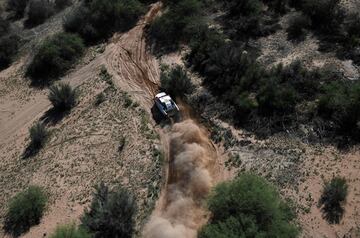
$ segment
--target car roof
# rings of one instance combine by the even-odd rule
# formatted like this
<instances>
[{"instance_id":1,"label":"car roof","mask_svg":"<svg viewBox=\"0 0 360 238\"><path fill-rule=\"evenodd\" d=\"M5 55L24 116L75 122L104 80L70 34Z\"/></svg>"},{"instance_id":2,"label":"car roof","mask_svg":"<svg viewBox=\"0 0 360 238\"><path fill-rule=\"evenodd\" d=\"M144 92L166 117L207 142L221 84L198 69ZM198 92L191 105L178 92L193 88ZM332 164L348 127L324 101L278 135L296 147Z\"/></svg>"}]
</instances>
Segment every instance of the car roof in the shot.
<instances>
[{"instance_id":1,"label":"car roof","mask_svg":"<svg viewBox=\"0 0 360 238\"><path fill-rule=\"evenodd\" d=\"M165 102L172 101L171 97L167 95L164 96L160 98L159 98L161 102Z\"/></svg>"},{"instance_id":2,"label":"car roof","mask_svg":"<svg viewBox=\"0 0 360 238\"><path fill-rule=\"evenodd\" d=\"M154 97L160 98L168 95L164 92L162 92L158 94Z\"/></svg>"}]
</instances>

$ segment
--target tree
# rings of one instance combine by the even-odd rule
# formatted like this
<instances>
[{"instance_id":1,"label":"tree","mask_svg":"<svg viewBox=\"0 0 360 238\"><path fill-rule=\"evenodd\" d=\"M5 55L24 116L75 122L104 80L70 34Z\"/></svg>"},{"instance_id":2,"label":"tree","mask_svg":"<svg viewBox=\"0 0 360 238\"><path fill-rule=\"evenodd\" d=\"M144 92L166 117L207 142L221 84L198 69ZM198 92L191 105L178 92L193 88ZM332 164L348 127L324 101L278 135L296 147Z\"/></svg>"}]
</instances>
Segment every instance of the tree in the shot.
<instances>
[{"instance_id":1,"label":"tree","mask_svg":"<svg viewBox=\"0 0 360 238\"><path fill-rule=\"evenodd\" d=\"M298 233L298 229L294 225L289 222L294 218L290 209L280 198L275 188L268 183L263 178L249 174L242 174L240 177L230 182L220 184L213 191L208 200L208 207L212 214L209 224L204 226L199 235L200 238L226 238L249 237L278 237L285 238L297 237Z\"/></svg>"},{"instance_id":2,"label":"tree","mask_svg":"<svg viewBox=\"0 0 360 238\"><path fill-rule=\"evenodd\" d=\"M16 237L29 230L31 226L39 224L41 218L42 218L44 211L46 207L47 197L43 189L37 186L29 186L26 190L15 195L10 202L9 207L6 213L5 218L4 230L8 233Z\"/></svg>"},{"instance_id":3,"label":"tree","mask_svg":"<svg viewBox=\"0 0 360 238\"><path fill-rule=\"evenodd\" d=\"M325 219L330 223L334 223L338 224L343 216L344 211L343 204L346 199L348 191L348 186L345 179L338 177L334 177L331 181L324 184L322 196L320 197L319 204L322 208L321 209L324 214Z\"/></svg>"},{"instance_id":4,"label":"tree","mask_svg":"<svg viewBox=\"0 0 360 238\"><path fill-rule=\"evenodd\" d=\"M108 187L102 183L96 187L92 202L90 206L90 210L86 210L84 215L81 219L82 225L86 229L93 234L95 238L131 238L134 231L134 218L136 211L136 203L132 195L124 188L118 188L113 191L109 191Z\"/></svg>"}]
</instances>

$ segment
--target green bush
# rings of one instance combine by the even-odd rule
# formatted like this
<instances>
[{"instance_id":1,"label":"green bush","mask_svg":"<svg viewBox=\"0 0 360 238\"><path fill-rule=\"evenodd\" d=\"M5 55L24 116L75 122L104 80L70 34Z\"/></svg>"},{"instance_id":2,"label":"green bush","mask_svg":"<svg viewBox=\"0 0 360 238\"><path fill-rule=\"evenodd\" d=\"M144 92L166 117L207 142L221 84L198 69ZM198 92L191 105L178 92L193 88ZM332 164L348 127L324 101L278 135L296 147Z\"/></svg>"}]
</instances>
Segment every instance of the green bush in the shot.
<instances>
[{"instance_id":1,"label":"green bush","mask_svg":"<svg viewBox=\"0 0 360 238\"><path fill-rule=\"evenodd\" d=\"M342 206L346 199L348 191L348 186L345 179L339 177L335 177L329 182L325 183L323 190L322 196L321 196L319 201L319 205L322 206L322 210L326 219L330 223L334 223L339 224L344 212L344 208Z\"/></svg>"},{"instance_id":2,"label":"green bush","mask_svg":"<svg viewBox=\"0 0 360 238\"><path fill-rule=\"evenodd\" d=\"M42 148L43 148L48 139L49 135L49 133L46 128L44 124L40 122L38 122L29 129L30 137L30 143L25 154L25 157L27 157L31 156L35 154Z\"/></svg>"},{"instance_id":3,"label":"green bush","mask_svg":"<svg viewBox=\"0 0 360 238\"><path fill-rule=\"evenodd\" d=\"M284 5L281 0L270 0L264 1L258 0L242 0L238 1L234 0L224 1L223 0L225 8L224 9L226 13L225 16L225 30L231 39L245 42L252 38L256 38L269 35L269 34L273 33L278 29L280 29L280 25L278 23L278 18L274 16L270 12L274 10L279 13L286 10L281 8L285 8L286 4ZM264 3L265 1L267 5L269 10L265 10Z\"/></svg>"},{"instance_id":4,"label":"green bush","mask_svg":"<svg viewBox=\"0 0 360 238\"><path fill-rule=\"evenodd\" d=\"M132 195L126 189L120 188L116 189L113 191L109 191L108 187L101 183L96 189L90 206L90 210L86 210L84 215L81 219L83 227L93 234L95 238L108 238L113 237L132 238L135 223L134 218L136 211L136 203Z\"/></svg>"},{"instance_id":5,"label":"green bush","mask_svg":"<svg viewBox=\"0 0 360 238\"><path fill-rule=\"evenodd\" d=\"M76 8L73 12L68 15L65 20L64 25L65 30L69 32L78 33L87 43L91 44L108 38L115 32L128 30L135 25L140 15L144 13L144 6L137 0L115 0L111 1L95 0L89 0L87 1L83 1L80 7Z\"/></svg>"},{"instance_id":6,"label":"green bush","mask_svg":"<svg viewBox=\"0 0 360 238\"><path fill-rule=\"evenodd\" d=\"M28 67L26 72L27 76L31 77L33 83L38 84L47 84L51 81L56 79L64 74L68 70L73 66L83 53L84 49L84 46L81 38L75 34L65 33L59 33L51 38L44 41Z\"/></svg>"},{"instance_id":7,"label":"green bush","mask_svg":"<svg viewBox=\"0 0 360 238\"><path fill-rule=\"evenodd\" d=\"M342 57L346 59L351 59L356 64L360 64L360 14L358 13L354 13L349 15L344 24L345 36L343 37L342 48L339 49L338 54Z\"/></svg>"},{"instance_id":8,"label":"green bush","mask_svg":"<svg viewBox=\"0 0 360 238\"><path fill-rule=\"evenodd\" d=\"M28 13L28 17L25 23L26 26L30 28L41 24L45 22L46 18L47 19L55 13L54 4L51 2L47 0L31 0L30 3Z\"/></svg>"},{"instance_id":9,"label":"green bush","mask_svg":"<svg viewBox=\"0 0 360 238\"><path fill-rule=\"evenodd\" d=\"M71 5L72 4L72 0L55 0L55 6L57 10L61 10Z\"/></svg>"},{"instance_id":10,"label":"green bush","mask_svg":"<svg viewBox=\"0 0 360 238\"><path fill-rule=\"evenodd\" d=\"M163 71L160 78L161 84L161 88L167 92L169 94L175 98L178 97L183 98L187 94L191 94L194 90L194 86L192 83L190 78L187 73L181 66L178 65L173 68L167 71L167 70Z\"/></svg>"},{"instance_id":11,"label":"green bush","mask_svg":"<svg viewBox=\"0 0 360 238\"><path fill-rule=\"evenodd\" d=\"M103 93L101 93L97 95L94 103L96 105L94 106L99 106L101 104L105 101L106 101L106 95Z\"/></svg>"},{"instance_id":12,"label":"green bush","mask_svg":"<svg viewBox=\"0 0 360 238\"><path fill-rule=\"evenodd\" d=\"M279 82L279 78L273 76L263 80L257 95L257 99L259 106L259 112L264 115L273 115L274 113L281 114L288 114L293 112L297 102L297 94L294 88L289 84L282 84Z\"/></svg>"},{"instance_id":13,"label":"green bush","mask_svg":"<svg viewBox=\"0 0 360 238\"><path fill-rule=\"evenodd\" d=\"M200 23L199 15L201 7L201 2L197 0L182 0L169 4L167 11L161 16L155 19L149 28L149 33L150 39L156 46L157 50L161 49L167 51L172 51L178 49L180 43L185 42L189 42L193 36L195 30L197 30L198 24L196 27L194 24L195 22Z\"/></svg>"},{"instance_id":14,"label":"green bush","mask_svg":"<svg viewBox=\"0 0 360 238\"><path fill-rule=\"evenodd\" d=\"M14 58L14 57L17 53L20 45L20 37L16 35L11 34L0 38L0 70L1 70L8 67L12 62Z\"/></svg>"},{"instance_id":15,"label":"green bush","mask_svg":"<svg viewBox=\"0 0 360 238\"><path fill-rule=\"evenodd\" d=\"M35 186L30 186L28 189L15 195L10 202L8 209L6 213L5 218L4 230L8 233L16 237L29 230L31 226L39 224L45 210L47 201L47 197L44 192L42 188Z\"/></svg>"},{"instance_id":16,"label":"green bush","mask_svg":"<svg viewBox=\"0 0 360 238\"><path fill-rule=\"evenodd\" d=\"M226 5L227 9L229 9L229 14L232 16L241 16L239 15L247 16L251 16L260 14L262 7L262 1L258 0L231 0L229 1L224 1Z\"/></svg>"},{"instance_id":17,"label":"green bush","mask_svg":"<svg viewBox=\"0 0 360 238\"><path fill-rule=\"evenodd\" d=\"M289 0L261 0L266 4L275 12L281 14L285 14L287 12L289 5Z\"/></svg>"},{"instance_id":18,"label":"green bush","mask_svg":"<svg viewBox=\"0 0 360 238\"><path fill-rule=\"evenodd\" d=\"M310 17L313 28L319 30L320 32L327 33L336 34L339 30L344 20L345 16L345 12L340 4L341 0L303 0L302 5L301 3L301 8L304 14Z\"/></svg>"},{"instance_id":19,"label":"green bush","mask_svg":"<svg viewBox=\"0 0 360 238\"><path fill-rule=\"evenodd\" d=\"M187 60L190 65L197 71L204 74L207 62L213 52L220 48L224 47L225 43L225 38L223 34L214 29L211 29L206 26L201 29L196 36L192 40L190 43L190 47L191 51L187 56Z\"/></svg>"},{"instance_id":20,"label":"green bush","mask_svg":"<svg viewBox=\"0 0 360 238\"><path fill-rule=\"evenodd\" d=\"M55 231L50 237L51 238L90 238L92 237L88 232L81 228L77 228L75 224L73 222L72 224L62 225L57 227Z\"/></svg>"},{"instance_id":21,"label":"green bush","mask_svg":"<svg viewBox=\"0 0 360 238\"><path fill-rule=\"evenodd\" d=\"M14 16L16 19L21 18L25 15L24 14L26 8L29 1L30 0L8 0L7 3L7 10L8 10L14 13Z\"/></svg>"},{"instance_id":22,"label":"green bush","mask_svg":"<svg viewBox=\"0 0 360 238\"><path fill-rule=\"evenodd\" d=\"M56 111L58 111L62 112L71 110L76 104L77 102L77 94L76 90L72 89L70 85L61 83L56 85L52 85L49 89L50 92L48 96L49 101L52 103L53 107Z\"/></svg>"},{"instance_id":23,"label":"green bush","mask_svg":"<svg viewBox=\"0 0 360 238\"><path fill-rule=\"evenodd\" d=\"M334 123L335 129L338 134L347 135L351 136L354 140L360 140L360 82L333 82L329 84L323 86L323 93L320 98L319 103L319 114L324 118L330 120Z\"/></svg>"},{"instance_id":24,"label":"green bush","mask_svg":"<svg viewBox=\"0 0 360 238\"><path fill-rule=\"evenodd\" d=\"M305 40L307 31L305 30L310 27L310 23L311 23L309 18L303 15L299 15L291 20L288 27L286 31L287 31L288 39L291 40L297 41L301 41Z\"/></svg>"},{"instance_id":25,"label":"green bush","mask_svg":"<svg viewBox=\"0 0 360 238\"><path fill-rule=\"evenodd\" d=\"M6 35L9 31L10 27L10 23L2 17L0 15L0 37L2 37Z\"/></svg>"},{"instance_id":26,"label":"green bush","mask_svg":"<svg viewBox=\"0 0 360 238\"><path fill-rule=\"evenodd\" d=\"M243 174L233 181L221 184L215 188L208 201L208 207L212 214L209 224L204 226L199 235L200 238L245 237L297 237L298 233L298 229L290 223L294 217L289 207L280 198L275 188L266 182L263 178L249 174Z\"/></svg>"}]
</instances>

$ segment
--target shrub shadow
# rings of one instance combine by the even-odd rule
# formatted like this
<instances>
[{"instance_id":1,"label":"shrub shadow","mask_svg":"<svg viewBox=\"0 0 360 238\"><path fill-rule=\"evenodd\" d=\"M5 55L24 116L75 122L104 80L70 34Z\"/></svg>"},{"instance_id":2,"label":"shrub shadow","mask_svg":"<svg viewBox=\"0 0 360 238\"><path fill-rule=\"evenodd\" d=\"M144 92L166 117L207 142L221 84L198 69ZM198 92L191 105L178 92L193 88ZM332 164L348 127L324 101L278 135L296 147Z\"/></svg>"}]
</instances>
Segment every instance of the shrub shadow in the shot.
<instances>
[{"instance_id":1,"label":"shrub shadow","mask_svg":"<svg viewBox=\"0 0 360 238\"><path fill-rule=\"evenodd\" d=\"M45 112L45 113L40 119L44 124L52 126L55 125L61 121L64 117L70 113L70 111L69 110L65 111L56 110L55 108L52 108Z\"/></svg>"},{"instance_id":2,"label":"shrub shadow","mask_svg":"<svg viewBox=\"0 0 360 238\"><path fill-rule=\"evenodd\" d=\"M32 143L30 143L26 148L23 153L21 157L21 158L25 160L25 159L29 159L29 158L33 157L40 151L41 147L37 146Z\"/></svg>"}]
</instances>

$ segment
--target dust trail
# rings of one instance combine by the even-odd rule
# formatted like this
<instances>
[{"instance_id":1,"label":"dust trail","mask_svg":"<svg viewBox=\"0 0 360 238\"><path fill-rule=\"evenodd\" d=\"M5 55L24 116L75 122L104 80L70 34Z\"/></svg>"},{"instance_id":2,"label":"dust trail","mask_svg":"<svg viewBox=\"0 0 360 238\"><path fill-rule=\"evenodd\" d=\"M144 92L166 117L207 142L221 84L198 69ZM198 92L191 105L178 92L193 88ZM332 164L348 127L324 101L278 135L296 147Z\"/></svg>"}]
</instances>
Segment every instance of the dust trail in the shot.
<instances>
[{"instance_id":1,"label":"dust trail","mask_svg":"<svg viewBox=\"0 0 360 238\"><path fill-rule=\"evenodd\" d=\"M144 230L144 237L149 238L187 238L196 237L197 231L207 220L208 216L207 212L203 208L203 202L212 187L212 180L210 171L214 164L216 157L216 153L204 130L197 125L193 120L186 120L182 122L175 124L169 133L170 140L169 163L168 180L165 188L154 212Z\"/></svg>"}]
</instances>

